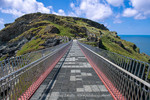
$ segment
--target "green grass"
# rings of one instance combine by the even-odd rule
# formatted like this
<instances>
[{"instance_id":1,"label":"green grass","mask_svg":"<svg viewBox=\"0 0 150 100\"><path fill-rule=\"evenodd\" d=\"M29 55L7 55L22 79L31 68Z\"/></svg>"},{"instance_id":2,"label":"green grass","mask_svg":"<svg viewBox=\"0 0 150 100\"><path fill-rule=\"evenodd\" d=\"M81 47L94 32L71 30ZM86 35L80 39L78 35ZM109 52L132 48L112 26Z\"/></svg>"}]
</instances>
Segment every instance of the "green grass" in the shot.
<instances>
[{"instance_id":1,"label":"green grass","mask_svg":"<svg viewBox=\"0 0 150 100\"><path fill-rule=\"evenodd\" d=\"M97 36L99 36L99 31L100 31L102 30L94 27L92 27L86 23L81 20L78 20L76 24L78 26L82 27L86 27L89 32L95 34Z\"/></svg>"},{"instance_id":2,"label":"green grass","mask_svg":"<svg viewBox=\"0 0 150 100\"><path fill-rule=\"evenodd\" d=\"M8 56L3 56L5 57L1 57L0 60L1 61L5 60L7 57Z\"/></svg>"},{"instance_id":3,"label":"green grass","mask_svg":"<svg viewBox=\"0 0 150 100\"><path fill-rule=\"evenodd\" d=\"M29 24L31 25L35 25L42 24L50 24L50 22L46 20L42 20L44 21L40 21L33 23Z\"/></svg>"},{"instance_id":4,"label":"green grass","mask_svg":"<svg viewBox=\"0 0 150 100\"><path fill-rule=\"evenodd\" d=\"M44 26L40 26L36 28L31 28L23 33L17 37L9 41L10 42L14 42L24 37L28 37L27 36L32 34L33 35L38 35L38 32L42 29L46 27Z\"/></svg>"},{"instance_id":5,"label":"green grass","mask_svg":"<svg viewBox=\"0 0 150 100\"><path fill-rule=\"evenodd\" d=\"M124 40L122 40L119 38L117 38L111 35L111 32L105 31L103 31L104 33L101 38L103 44L105 49L109 51L123 55L127 57L128 57L142 61L150 63L148 62L149 58L148 57L143 55L144 54L141 54L137 51L139 51L139 48L136 48L136 50L133 50L133 45L135 44ZM96 46L97 46L97 42L89 42L85 39L81 39L80 41L89 45ZM115 41L121 41L124 46L126 49L123 48L116 43L114 42L112 42L112 40ZM127 49L130 51L125 50Z\"/></svg>"},{"instance_id":6,"label":"green grass","mask_svg":"<svg viewBox=\"0 0 150 100\"><path fill-rule=\"evenodd\" d=\"M45 47L39 45L42 44L46 41L45 40L41 40L39 37L38 39L34 39L22 46L24 47L20 48L22 49L18 51L16 55L21 55L26 53L29 52L33 51L44 48Z\"/></svg>"},{"instance_id":7,"label":"green grass","mask_svg":"<svg viewBox=\"0 0 150 100\"><path fill-rule=\"evenodd\" d=\"M65 27L62 25L63 26L56 24L55 24L49 21L40 21L42 22L38 22L34 23L34 25L42 23L47 23L47 25L52 25L59 29L60 30L60 34L54 34L44 33L44 28L45 30L46 26L41 26L34 28L35 27L31 28L23 33L17 37L11 40L10 42L14 42L18 40L23 38L24 37L29 37L27 36L32 34L36 38L38 39L34 39L30 41L24 45L23 46L21 49L21 50L18 51L16 55L20 55L33 51L43 48L45 47L41 46L38 46L41 44L45 42L45 40L51 37L54 37L60 35L58 36L63 36L74 37L74 34L71 34L70 31L73 30L67 27Z\"/></svg>"},{"instance_id":8,"label":"green grass","mask_svg":"<svg viewBox=\"0 0 150 100\"><path fill-rule=\"evenodd\" d=\"M97 43L95 42L86 42L87 45L90 45L96 47L97 45Z\"/></svg>"},{"instance_id":9,"label":"green grass","mask_svg":"<svg viewBox=\"0 0 150 100\"><path fill-rule=\"evenodd\" d=\"M53 25L57 28L59 29L60 33L59 35L62 36L74 37L76 35L72 34L71 34L70 30L71 32L72 29L68 27L65 27L62 25L55 24L51 22L51 25Z\"/></svg>"},{"instance_id":10,"label":"green grass","mask_svg":"<svg viewBox=\"0 0 150 100\"><path fill-rule=\"evenodd\" d=\"M126 48L128 48L131 52L131 53L121 47L117 44L111 41L110 42L110 38L109 40L107 36L103 36L102 39L103 44L106 48L108 50L112 52L114 52L128 57L139 60L143 61L148 62L148 58L145 57L147 56L144 56L141 54L133 50L132 46L135 45L133 43L118 39L119 38L115 38L116 41L121 41L125 47ZM112 37L111 38L112 40Z\"/></svg>"}]
</instances>

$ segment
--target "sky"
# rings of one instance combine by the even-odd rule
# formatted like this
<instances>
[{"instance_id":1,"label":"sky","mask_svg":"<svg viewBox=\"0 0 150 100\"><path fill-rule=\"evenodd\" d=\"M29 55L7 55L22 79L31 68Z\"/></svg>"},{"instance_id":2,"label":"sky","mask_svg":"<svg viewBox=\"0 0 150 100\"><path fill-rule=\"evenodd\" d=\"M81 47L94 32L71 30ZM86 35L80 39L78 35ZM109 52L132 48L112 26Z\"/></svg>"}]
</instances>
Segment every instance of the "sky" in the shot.
<instances>
[{"instance_id":1,"label":"sky","mask_svg":"<svg viewBox=\"0 0 150 100\"><path fill-rule=\"evenodd\" d=\"M7 23L11 23L15 21L15 19L25 14L39 12L43 13L60 15L65 16L70 16L86 18L90 19L97 22L105 25L108 29L112 31L116 31L119 35L150 35L150 0L0 0L0 29L4 28L4 24Z\"/></svg>"}]
</instances>

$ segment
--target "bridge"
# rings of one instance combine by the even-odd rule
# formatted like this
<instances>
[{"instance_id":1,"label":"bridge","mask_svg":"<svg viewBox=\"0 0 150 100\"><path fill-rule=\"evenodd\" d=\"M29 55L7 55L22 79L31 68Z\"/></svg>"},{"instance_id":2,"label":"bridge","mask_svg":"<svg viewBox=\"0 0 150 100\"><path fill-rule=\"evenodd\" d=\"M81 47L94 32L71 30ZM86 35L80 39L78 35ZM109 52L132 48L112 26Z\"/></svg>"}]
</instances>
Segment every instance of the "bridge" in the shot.
<instances>
[{"instance_id":1,"label":"bridge","mask_svg":"<svg viewBox=\"0 0 150 100\"><path fill-rule=\"evenodd\" d=\"M76 40L74 40L67 43L61 44L57 46L42 50L41 50L5 60L0 62L0 67L1 65L0 72L0 100L114 100L150 100L150 66L148 63L129 58L124 56L94 47L81 43Z\"/></svg>"}]
</instances>

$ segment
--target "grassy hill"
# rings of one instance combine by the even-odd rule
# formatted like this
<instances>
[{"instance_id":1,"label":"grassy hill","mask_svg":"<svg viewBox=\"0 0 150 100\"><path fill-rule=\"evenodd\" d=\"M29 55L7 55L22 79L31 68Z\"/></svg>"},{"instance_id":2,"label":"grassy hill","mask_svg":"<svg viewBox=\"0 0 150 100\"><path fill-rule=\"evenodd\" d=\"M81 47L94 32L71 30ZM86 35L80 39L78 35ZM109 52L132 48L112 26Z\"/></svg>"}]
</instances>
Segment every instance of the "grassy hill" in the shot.
<instances>
[{"instance_id":1,"label":"grassy hill","mask_svg":"<svg viewBox=\"0 0 150 100\"><path fill-rule=\"evenodd\" d=\"M130 57L140 60L148 62L150 58L146 55L142 54L139 53L139 48L134 44L120 39L116 32L112 32L102 24L100 24L91 20L82 18L74 17L57 16L57 15L50 14L32 13L33 14L28 14L16 19L15 22L9 24L5 24L5 28L0 31L0 54L1 60L6 58L9 57L17 55L25 54L25 53L37 50L42 49L56 45L66 41L72 38L85 38L83 42L84 42L91 45L97 46L98 42L102 41L101 42L102 47L107 50L121 54Z\"/></svg>"}]
</instances>

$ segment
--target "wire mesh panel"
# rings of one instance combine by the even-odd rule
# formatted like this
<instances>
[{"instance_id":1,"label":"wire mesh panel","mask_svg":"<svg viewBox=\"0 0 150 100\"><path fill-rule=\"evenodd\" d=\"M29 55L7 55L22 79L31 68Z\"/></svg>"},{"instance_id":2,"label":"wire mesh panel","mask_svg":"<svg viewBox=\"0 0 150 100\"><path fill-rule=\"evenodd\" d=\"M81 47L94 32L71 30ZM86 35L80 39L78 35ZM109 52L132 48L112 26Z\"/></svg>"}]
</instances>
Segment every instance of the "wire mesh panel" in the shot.
<instances>
[{"instance_id":1,"label":"wire mesh panel","mask_svg":"<svg viewBox=\"0 0 150 100\"><path fill-rule=\"evenodd\" d=\"M3 70L3 74L6 75L0 79L0 100L7 99L12 100L16 100L19 98L25 99L29 98L34 91L32 90L36 90L33 88L36 88L42 80L44 80L45 75L46 77L45 71L52 69L54 67L50 67L52 66L62 57L67 50L71 44L72 43L71 41L68 43L57 46L53 48L37 51L32 53L26 54L22 56L17 57L7 60L9 61L1 62L1 70ZM11 73L7 72L9 71L13 71ZM6 62L6 64L4 63ZM29 88L30 87L32 88ZM25 93L26 92L28 93Z\"/></svg>"},{"instance_id":2,"label":"wire mesh panel","mask_svg":"<svg viewBox=\"0 0 150 100\"><path fill-rule=\"evenodd\" d=\"M144 79L142 80L149 82L150 84L150 64L145 62L130 58L119 54L115 53L99 48L91 46L86 44L80 43L81 44L86 47L100 55L114 63L122 68L138 77Z\"/></svg>"},{"instance_id":3,"label":"wire mesh panel","mask_svg":"<svg viewBox=\"0 0 150 100\"><path fill-rule=\"evenodd\" d=\"M149 79L150 71L149 73L150 67L150 65L147 63L136 60L114 53L104 50L98 48L92 47L88 45L80 43L78 43L80 47L94 68L110 91L114 97L115 98L119 100L125 99L130 100L150 100L150 83Z\"/></svg>"},{"instance_id":4,"label":"wire mesh panel","mask_svg":"<svg viewBox=\"0 0 150 100\"><path fill-rule=\"evenodd\" d=\"M63 46L65 44L61 44L59 45L45 49L36 51L34 52L28 53L20 56L14 57L1 61L0 62L0 78L1 78L17 70L30 63L44 56L45 56L51 52Z\"/></svg>"}]
</instances>

